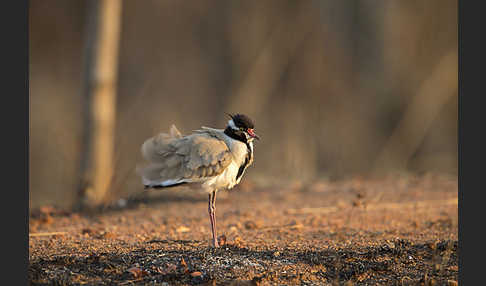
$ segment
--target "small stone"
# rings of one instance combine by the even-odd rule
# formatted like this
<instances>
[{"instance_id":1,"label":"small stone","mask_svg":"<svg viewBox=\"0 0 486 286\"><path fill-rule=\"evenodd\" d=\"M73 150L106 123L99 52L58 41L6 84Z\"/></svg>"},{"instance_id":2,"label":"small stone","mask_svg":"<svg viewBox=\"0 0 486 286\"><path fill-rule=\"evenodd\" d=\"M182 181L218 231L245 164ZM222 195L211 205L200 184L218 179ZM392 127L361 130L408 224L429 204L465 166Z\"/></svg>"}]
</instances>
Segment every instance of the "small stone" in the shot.
<instances>
[{"instance_id":1,"label":"small stone","mask_svg":"<svg viewBox=\"0 0 486 286\"><path fill-rule=\"evenodd\" d=\"M123 208L127 206L127 200L122 198L117 201L117 206L121 208Z\"/></svg>"}]
</instances>

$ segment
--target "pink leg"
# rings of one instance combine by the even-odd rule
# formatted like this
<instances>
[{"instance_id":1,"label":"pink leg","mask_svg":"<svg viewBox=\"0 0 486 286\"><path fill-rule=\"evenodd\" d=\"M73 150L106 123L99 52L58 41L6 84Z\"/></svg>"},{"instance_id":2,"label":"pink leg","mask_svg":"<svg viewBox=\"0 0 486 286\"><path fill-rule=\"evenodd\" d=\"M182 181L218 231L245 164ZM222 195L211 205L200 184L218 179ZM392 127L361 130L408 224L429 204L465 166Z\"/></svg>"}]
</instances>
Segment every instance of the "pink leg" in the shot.
<instances>
[{"instance_id":1,"label":"pink leg","mask_svg":"<svg viewBox=\"0 0 486 286\"><path fill-rule=\"evenodd\" d=\"M216 230L216 222L215 211L216 205L215 207L216 197L216 191L213 191L213 192L209 194L208 207L208 211L210 219L212 234L213 241L213 245L214 247L218 247L219 246L218 244Z\"/></svg>"}]
</instances>

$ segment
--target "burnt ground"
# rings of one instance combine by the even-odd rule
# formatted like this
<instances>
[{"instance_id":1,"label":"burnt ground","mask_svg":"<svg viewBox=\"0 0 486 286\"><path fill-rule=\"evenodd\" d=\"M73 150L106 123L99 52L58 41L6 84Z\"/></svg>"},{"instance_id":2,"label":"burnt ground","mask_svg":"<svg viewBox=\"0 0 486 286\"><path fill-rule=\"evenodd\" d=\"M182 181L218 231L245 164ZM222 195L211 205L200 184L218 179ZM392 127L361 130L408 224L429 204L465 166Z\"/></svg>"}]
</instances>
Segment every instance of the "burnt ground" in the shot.
<instances>
[{"instance_id":1,"label":"burnt ground","mask_svg":"<svg viewBox=\"0 0 486 286\"><path fill-rule=\"evenodd\" d=\"M210 247L210 234L206 195L183 189L159 190L119 208L112 207L102 212L82 213L63 212L51 207L44 207L32 212L29 223L29 280L31 285L281 285L458 285L458 231L457 178L428 174L420 176L399 176L376 179L355 178L350 180L317 182L305 186L300 183L259 185L247 181L232 191L218 194L216 213L218 232L224 245L216 250Z\"/></svg>"}]
</instances>

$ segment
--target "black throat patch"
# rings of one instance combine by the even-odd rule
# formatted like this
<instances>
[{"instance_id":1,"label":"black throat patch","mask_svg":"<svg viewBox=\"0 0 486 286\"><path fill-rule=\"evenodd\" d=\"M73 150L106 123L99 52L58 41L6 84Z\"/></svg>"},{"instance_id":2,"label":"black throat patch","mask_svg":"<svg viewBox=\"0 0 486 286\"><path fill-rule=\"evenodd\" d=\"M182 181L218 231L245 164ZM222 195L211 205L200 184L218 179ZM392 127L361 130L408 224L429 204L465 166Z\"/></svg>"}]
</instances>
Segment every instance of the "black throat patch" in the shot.
<instances>
[{"instance_id":1,"label":"black throat patch","mask_svg":"<svg viewBox=\"0 0 486 286\"><path fill-rule=\"evenodd\" d=\"M240 141L246 144L248 148L248 144L247 139L244 133L244 131L239 130L235 130L233 129L229 126L228 125L224 131L225 134L233 139Z\"/></svg>"},{"instance_id":2,"label":"black throat patch","mask_svg":"<svg viewBox=\"0 0 486 286\"><path fill-rule=\"evenodd\" d=\"M236 179L237 180L241 177L248 166L252 160L252 156L253 156L251 148L249 143L246 138L245 133L244 135L243 131L235 130L228 126L224 131L225 134L230 137L234 139L242 142L246 144L247 149L247 153L245 158L245 162L240 166L237 174Z\"/></svg>"}]
</instances>

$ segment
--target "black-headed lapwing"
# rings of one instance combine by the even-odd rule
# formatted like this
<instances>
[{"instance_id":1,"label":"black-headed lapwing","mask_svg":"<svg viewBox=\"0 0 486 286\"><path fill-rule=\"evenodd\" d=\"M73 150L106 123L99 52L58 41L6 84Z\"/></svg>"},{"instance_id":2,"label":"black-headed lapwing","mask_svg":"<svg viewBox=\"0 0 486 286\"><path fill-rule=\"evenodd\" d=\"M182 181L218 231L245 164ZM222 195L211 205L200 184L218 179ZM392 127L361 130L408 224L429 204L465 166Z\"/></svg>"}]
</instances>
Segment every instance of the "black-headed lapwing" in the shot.
<instances>
[{"instance_id":1,"label":"black-headed lapwing","mask_svg":"<svg viewBox=\"0 0 486 286\"><path fill-rule=\"evenodd\" d=\"M254 124L248 116L242 114L228 115L231 117L225 129L215 129L203 126L200 130L195 130L192 134L183 136L173 124L169 134L162 133L145 141L141 147L142 155L150 163L140 170L143 183L146 189L153 188L166 188L186 184L202 188L205 192L209 193L208 209L212 233L213 245L218 248L218 242L216 234L215 204L217 190L230 189L240 182L247 167L253 163L253 139L260 139L254 132Z\"/></svg>"}]
</instances>

